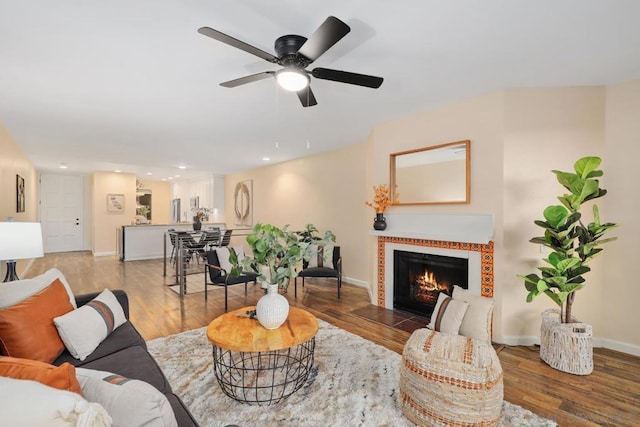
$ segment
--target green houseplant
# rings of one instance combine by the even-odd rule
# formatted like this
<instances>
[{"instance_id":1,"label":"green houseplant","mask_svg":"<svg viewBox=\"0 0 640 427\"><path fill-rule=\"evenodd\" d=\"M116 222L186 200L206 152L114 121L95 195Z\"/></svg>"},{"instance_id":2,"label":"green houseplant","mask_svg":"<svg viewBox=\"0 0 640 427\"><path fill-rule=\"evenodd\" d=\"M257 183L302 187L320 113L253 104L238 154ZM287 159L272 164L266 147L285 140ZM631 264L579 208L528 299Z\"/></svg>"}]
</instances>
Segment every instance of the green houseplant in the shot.
<instances>
[{"instance_id":1,"label":"green houseplant","mask_svg":"<svg viewBox=\"0 0 640 427\"><path fill-rule=\"evenodd\" d=\"M603 172L597 169L602 161L599 157L583 157L574 164L574 172L565 172L554 170L558 181L569 192L557 197L561 204L549 206L543 212L544 220L536 220L535 224L544 229L544 235L532 238L531 243L542 245L550 249L549 255L543 260L548 265L537 268L541 274L520 275L528 292L527 302L531 302L536 297L541 294L547 295L559 306L559 310L545 310L542 314L540 342L540 358L555 369L577 375L587 375L593 371L592 325L578 322L572 315L572 307L575 300L575 293L586 285L583 275L591 271L587 263L603 250L600 246L617 238L602 238L605 234L617 225L613 223L602 223L597 205L593 205L593 222L585 224L581 210L584 203L602 197L606 194L606 190L600 188L598 178L603 176Z\"/></svg>"},{"instance_id":2,"label":"green houseplant","mask_svg":"<svg viewBox=\"0 0 640 427\"><path fill-rule=\"evenodd\" d=\"M287 290L291 278L297 277L298 268L303 260L307 260L313 255L312 244L322 245L336 240L331 230L325 233L324 238L316 239L318 231L315 226L308 224L303 232L297 232L289 231L287 225L282 228L269 224L258 223L254 227L251 234L247 236L246 240L253 253L239 261L235 252L231 250L230 261L233 265L231 275L238 275L240 270L257 272L259 281L265 284L267 292L256 304L256 316L259 322L267 329L277 329L288 317L289 305L287 299L278 293L278 289Z\"/></svg>"},{"instance_id":3,"label":"green houseplant","mask_svg":"<svg viewBox=\"0 0 640 427\"><path fill-rule=\"evenodd\" d=\"M528 292L527 303L531 301L540 294L544 294L551 298L560 308L560 316L563 323L571 322L571 314L576 292L585 286L584 274L590 271L587 263L603 250L600 245L615 240L616 237L602 238L608 231L618 225L613 223L602 223L597 205L593 204L593 222L586 225L583 221L581 210L585 202L602 197L607 193L605 189L600 188L598 178L603 176L603 171L597 169L602 161L599 157L583 157L574 164L574 172L565 172L553 170L559 183L570 192L558 197L562 205L550 205L543 211L544 221L536 219L535 224L544 229L544 235L532 238L531 243L542 245L552 250L544 260L548 265L539 268L541 274L520 275Z\"/></svg>"},{"instance_id":4,"label":"green houseplant","mask_svg":"<svg viewBox=\"0 0 640 427\"><path fill-rule=\"evenodd\" d=\"M335 241L335 235L330 231L326 231L323 237L319 237L317 228L309 223L302 232L289 231L288 224L281 228L274 225L258 223L254 227L251 234L246 237L246 241L253 254L239 261L233 252L229 258L234 267L231 274L239 274L240 270L253 271L259 274L258 281L269 284L277 284L280 289L287 291L290 279L296 277L298 268L303 260L307 260L313 255L311 245L325 245Z\"/></svg>"}]
</instances>

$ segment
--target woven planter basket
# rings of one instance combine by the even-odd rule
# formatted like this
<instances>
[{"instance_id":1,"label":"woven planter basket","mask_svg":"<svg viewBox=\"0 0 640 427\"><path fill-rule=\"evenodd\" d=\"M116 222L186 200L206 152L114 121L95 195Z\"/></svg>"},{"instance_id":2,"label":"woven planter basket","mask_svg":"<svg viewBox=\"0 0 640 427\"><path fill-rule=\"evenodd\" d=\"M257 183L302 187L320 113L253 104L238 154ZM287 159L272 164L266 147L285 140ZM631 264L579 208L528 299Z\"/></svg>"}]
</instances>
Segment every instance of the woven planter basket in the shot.
<instances>
[{"instance_id":1,"label":"woven planter basket","mask_svg":"<svg viewBox=\"0 0 640 427\"><path fill-rule=\"evenodd\" d=\"M400 372L400 383L399 404L405 416L413 422L421 426L495 426L500 416L503 399L503 372L496 352L488 342L461 336L441 333L425 329L418 329L411 336L404 347Z\"/></svg>"},{"instance_id":2,"label":"woven planter basket","mask_svg":"<svg viewBox=\"0 0 640 427\"><path fill-rule=\"evenodd\" d=\"M574 318L572 323L560 323L560 311L556 309L549 309L542 313L541 333L540 356L542 360L555 369L577 375L587 375L593 372L593 357L592 326L578 321Z\"/></svg>"}]
</instances>

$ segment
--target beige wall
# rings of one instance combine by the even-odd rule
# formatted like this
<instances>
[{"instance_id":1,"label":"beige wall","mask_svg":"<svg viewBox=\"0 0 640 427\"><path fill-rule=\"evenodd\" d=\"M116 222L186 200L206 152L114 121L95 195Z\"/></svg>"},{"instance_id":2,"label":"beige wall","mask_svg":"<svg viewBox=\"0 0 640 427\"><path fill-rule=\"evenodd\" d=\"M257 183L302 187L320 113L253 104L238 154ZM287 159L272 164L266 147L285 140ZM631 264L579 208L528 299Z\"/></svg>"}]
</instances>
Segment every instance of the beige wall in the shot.
<instances>
[{"instance_id":1,"label":"beige wall","mask_svg":"<svg viewBox=\"0 0 640 427\"><path fill-rule=\"evenodd\" d=\"M30 160L26 157L5 128L0 124L0 201L0 221L7 221L7 217L13 217L14 221L25 222L39 222L38 211L38 175ZM25 196L26 200L25 211L21 213L16 213L16 175L20 175L25 181ZM31 260L17 260L17 274L21 277ZM2 261L0 268L0 274L4 277L6 265Z\"/></svg>"},{"instance_id":2,"label":"beige wall","mask_svg":"<svg viewBox=\"0 0 640 427\"><path fill-rule=\"evenodd\" d=\"M640 283L637 266L640 255L638 240L640 236L640 224L638 212L640 212L640 196L636 187L639 180L634 177L638 170L638 159L640 159L640 79L632 82L609 86L606 91L606 125L603 170L605 170L603 185L608 191L602 211L604 219L622 224L614 233L619 239L607 245L600 261L604 267L602 283L598 284L601 290L602 322L598 332L610 341L609 346L625 351L624 345L620 349L620 343L632 343L640 348L640 334L638 310L637 305L640 300Z\"/></svg>"},{"instance_id":3,"label":"beige wall","mask_svg":"<svg viewBox=\"0 0 640 427\"><path fill-rule=\"evenodd\" d=\"M234 190L237 183L247 179L253 179L254 222L271 223L281 226L289 223L292 230L299 229L312 222L322 233L328 229L335 233L343 258L343 274L349 282L360 284L366 281L368 264L363 239L371 225L372 219L363 222L364 212L369 211L364 203L368 196L366 189L365 160L366 144L357 144L346 148L250 171L244 173L228 175L225 181L225 215L229 227L234 228ZM234 238L234 244L239 241Z\"/></svg>"},{"instance_id":4,"label":"beige wall","mask_svg":"<svg viewBox=\"0 0 640 427\"><path fill-rule=\"evenodd\" d=\"M529 243L530 238L543 235L543 230L534 224L534 220L541 219L543 210L550 205L560 204L556 197L565 193L565 189L559 184L551 170L572 171L574 162L583 156L601 156L604 133L604 87L577 88L527 89L514 89L505 91L504 171L504 281L501 289L502 301L502 338L509 342L531 343L539 336L540 312L548 308L557 308L556 304L545 295L538 296L531 304L526 304L526 291L522 282L516 275L537 272L537 267L545 264L540 260L547 255L541 252L540 246ZM586 274L587 286L577 294L574 306L574 316L593 325L595 337L602 335L602 274L595 262L591 273Z\"/></svg>"},{"instance_id":5,"label":"beige wall","mask_svg":"<svg viewBox=\"0 0 640 427\"><path fill-rule=\"evenodd\" d=\"M91 226L92 238L92 252L98 256L115 254L117 250L116 229L123 225L130 225L135 218L136 212L136 178L135 174L107 172L96 172L90 177L92 222ZM140 179L144 188L152 191L152 224L169 224L170 211L171 185L165 182ZM107 212L107 194L125 194L125 209L122 213L118 212Z\"/></svg>"},{"instance_id":6,"label":"beige wall","mask_svg":"<svg viewBox=\"0 0 640 427\"><path fill-rule=\"evenodd\" d=\"M116 231L119 226L130 224L136 213L136 175L125 173L97 172L91 176L92 199L92 252L98 256L116 254ZM125 208L123 212L107 212L107 194L125 194Z\"/></svg>"}]
</instances>

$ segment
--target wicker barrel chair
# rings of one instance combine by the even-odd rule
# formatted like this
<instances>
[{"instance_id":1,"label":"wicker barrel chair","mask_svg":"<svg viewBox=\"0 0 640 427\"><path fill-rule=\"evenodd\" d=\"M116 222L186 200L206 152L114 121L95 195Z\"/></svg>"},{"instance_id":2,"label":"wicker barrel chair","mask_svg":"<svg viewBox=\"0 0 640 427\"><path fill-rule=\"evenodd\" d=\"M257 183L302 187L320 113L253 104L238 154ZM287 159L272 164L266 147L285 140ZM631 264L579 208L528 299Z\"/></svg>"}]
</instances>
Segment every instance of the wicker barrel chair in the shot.
<instances>
[{"instance_id":1,"label":"wicker barrel chair","mask_svg":"<svg viewBox=\"0 0 640 427\"><path fill-rule=\"evenodd\" d=\"M503 373L497 354L488 341L433 331L429 329L418 329L411 336L404 347L400 372L400 385L399 404L405 416L419 426L495 426L500 418L503 399Z\"/></svg>"}]
</instances>

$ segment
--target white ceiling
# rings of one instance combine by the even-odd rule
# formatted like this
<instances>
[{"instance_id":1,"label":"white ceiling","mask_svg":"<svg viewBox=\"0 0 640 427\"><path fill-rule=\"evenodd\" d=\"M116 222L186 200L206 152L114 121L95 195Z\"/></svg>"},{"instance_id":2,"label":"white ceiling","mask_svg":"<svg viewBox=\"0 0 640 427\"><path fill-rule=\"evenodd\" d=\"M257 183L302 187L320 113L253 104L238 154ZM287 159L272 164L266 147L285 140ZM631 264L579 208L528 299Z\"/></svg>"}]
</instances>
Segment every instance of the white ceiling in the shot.
<instances>
[{"instance_id":1,"label":"white ceiling","mask_svg":"<svg viewBox=\"0 0 640 427\"><path fill-rule=\"evenodd\" d=\"M203 173L228 174L365 141L374 124L461 99L509 87L589 85L601 85L640 78L640 0L409 0L394 2L375 0L273 1L255 0L136 0L32 0L28 1L0 0L0 121L39 170L57 170L61 162L68 165L67 173L117 169L159 179L180 174L185 178ZM271 53L275 39L284 34L310 35L331 14L351 25L351 32L308 68L325 67L385 77L382 87L376 90L311 78L318 105L303 109L296 95L278 90L274 78L228 89L218 83L266 70L275 70L279 67L197 33L198 27L209 26Z\"/></svg>"}]
</instances>

